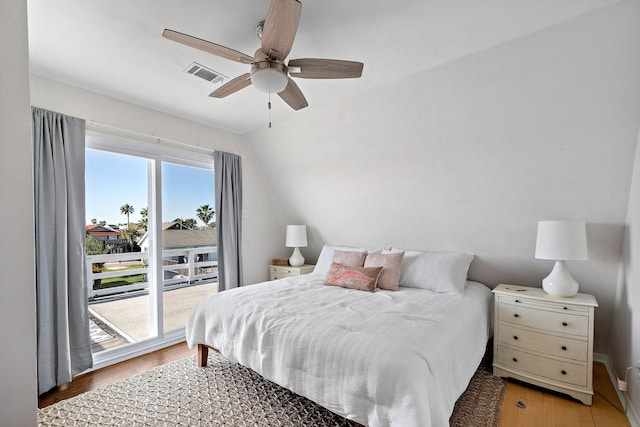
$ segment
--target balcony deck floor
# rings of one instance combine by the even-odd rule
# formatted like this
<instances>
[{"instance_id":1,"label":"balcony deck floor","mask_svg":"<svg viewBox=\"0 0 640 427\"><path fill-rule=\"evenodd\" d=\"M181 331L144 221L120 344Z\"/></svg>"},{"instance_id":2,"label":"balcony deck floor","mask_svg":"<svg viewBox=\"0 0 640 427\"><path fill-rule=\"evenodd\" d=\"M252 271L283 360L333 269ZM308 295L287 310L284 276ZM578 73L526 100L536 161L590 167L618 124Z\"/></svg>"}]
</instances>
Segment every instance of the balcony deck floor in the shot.
<instances>
[{"instance_id":1,"label":"balcony deck floor","mask_svg":"<svg viewBox=\"0 0 640 427\"><path fill-rule=\"evenodd\" d=\"M119 335L113 341L107 340L94 344L94 351L110 348L130 342L136 342L149 338L149 295L134 296L106 302L93 302L89 304L90 314L97 319L98 326L102 325ZM207 296L217 293L218 283L210 283L171 290L163 293L164 319L164 331L170 331L184 327L189 315L197 303Z\"/></svg>"}]
</instances>

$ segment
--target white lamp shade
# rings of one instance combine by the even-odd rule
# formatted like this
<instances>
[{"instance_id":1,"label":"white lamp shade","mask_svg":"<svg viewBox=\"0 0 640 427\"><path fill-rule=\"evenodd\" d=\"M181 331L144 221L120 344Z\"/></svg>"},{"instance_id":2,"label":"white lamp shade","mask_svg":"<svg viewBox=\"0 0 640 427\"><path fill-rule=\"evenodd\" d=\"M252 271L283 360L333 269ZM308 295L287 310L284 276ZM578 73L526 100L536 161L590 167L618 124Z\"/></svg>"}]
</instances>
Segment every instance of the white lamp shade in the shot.
<instances>
[{"instance_id":1,"label":"white lamp shade","mask_svg":"<svg viewBox=\"0 0 640 427\"><path fill-rule=\"evenodd\" d=\"M584 221L571 221L553 220L551 221L539 221L538 225L535 258L553 260L588 260L587 250L586 226Z\"/></svg>"},{"instance_id":2,"label":"white lamp shade","mask_svg":"<svg viewBox=\"0 0 640 427\"><path fill-rule=\"evenodd\" d=\"M288 84L287 76L280 70L273 68L261 68L252 72L250 78L254 87L260 91L266 93L278 93L284 90Z\"/></svg>"},{"instance_id":3,"label":"white lamp shade","mask_svg":"<svg viewBox=\"0 0 640 427\"><path fill-rule=\"evenodd\" d=\"M287 225L286 234L286 238L285 247L307 247L307 242L306 225Z\"/></svg>"}]
</instances>

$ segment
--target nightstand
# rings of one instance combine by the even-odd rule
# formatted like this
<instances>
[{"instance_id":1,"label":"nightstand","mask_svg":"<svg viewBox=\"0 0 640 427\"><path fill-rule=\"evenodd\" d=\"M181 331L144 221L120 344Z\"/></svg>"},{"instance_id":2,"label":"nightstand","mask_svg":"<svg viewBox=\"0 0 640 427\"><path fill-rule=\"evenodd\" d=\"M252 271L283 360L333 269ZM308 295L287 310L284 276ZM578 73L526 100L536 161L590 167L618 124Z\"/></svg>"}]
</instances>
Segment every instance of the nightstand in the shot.
<instances>
[{"instance_id":1,"label":"nightstand","mask_svg":"<svg viewBox=\"0 0 640 427\"><path fill-rule=\"evenodd\" d=\"M271 265L269 266L270 280L274 280L279 279L286 277L297 276L310 273L314 270L315 265L308 265L306 264L301 266L281 266Z\"/></svg>"},{"instance_id":2,"label":"nightstand","mask_svg":"<svg viewBox=\"0 0 640 427\"><path fill-rule=\"evenodd\" d=\"M593 342L594 310L598 305L594 296L586 294L578 294L571 298L551 297L543 289L501 284L494 289L494 356L493 371L495 376L508 377L567 394L591 406L593 393Z\"/></svg>"}]
</instances>

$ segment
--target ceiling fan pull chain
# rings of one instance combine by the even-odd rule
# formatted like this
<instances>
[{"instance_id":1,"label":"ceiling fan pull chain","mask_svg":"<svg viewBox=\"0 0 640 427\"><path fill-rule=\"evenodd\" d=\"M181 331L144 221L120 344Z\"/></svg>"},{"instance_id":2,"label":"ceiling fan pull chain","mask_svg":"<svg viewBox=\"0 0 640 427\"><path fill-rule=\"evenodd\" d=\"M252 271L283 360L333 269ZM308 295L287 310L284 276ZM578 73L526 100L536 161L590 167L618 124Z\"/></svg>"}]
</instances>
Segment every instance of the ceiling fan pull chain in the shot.
<instances>
[{"instance_id":1,"label":"ceiling fan pull chain","mask_svg":"<svg viewBox=\"0 0 640 427\"><path fill-rule=\"evenodd\" d=\"M269 73L268 76L269 89L268 94L268 108L269 120L268 127L270 130L272 126L271 117L271 73ZM270 66L270 62L269 64L269 68L271 68Z\"/></svg>"}]
</instances>

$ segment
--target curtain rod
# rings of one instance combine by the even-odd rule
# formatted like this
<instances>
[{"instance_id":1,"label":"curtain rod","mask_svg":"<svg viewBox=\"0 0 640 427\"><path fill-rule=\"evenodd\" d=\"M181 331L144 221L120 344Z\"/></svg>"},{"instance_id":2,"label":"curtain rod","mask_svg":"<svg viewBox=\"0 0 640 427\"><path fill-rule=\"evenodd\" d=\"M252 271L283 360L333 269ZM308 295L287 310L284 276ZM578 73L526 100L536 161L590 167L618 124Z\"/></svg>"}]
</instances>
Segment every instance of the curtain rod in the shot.
<instances>
[{"instance_id":1,"label":"curtain rod","mask_svg":"<svg viewBox=\"0 0 640 427\"><path fill-rule=\"evenodd\" d=\"M182 142L161 137L151 134L125 129L110 125L99 123L92 120L86 120L88 129L91 130L100 131L100 128L105 128L125 134L119 136L126 136L126 133L133 136L144 137L160 144L164 142L169 144L166 145L177 145L183 148L200 151L208 154L212 154L217 150L205 148Z\"/></svg>"}]
</instances>

